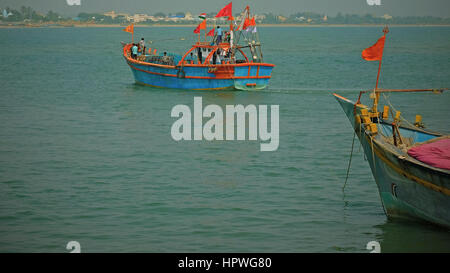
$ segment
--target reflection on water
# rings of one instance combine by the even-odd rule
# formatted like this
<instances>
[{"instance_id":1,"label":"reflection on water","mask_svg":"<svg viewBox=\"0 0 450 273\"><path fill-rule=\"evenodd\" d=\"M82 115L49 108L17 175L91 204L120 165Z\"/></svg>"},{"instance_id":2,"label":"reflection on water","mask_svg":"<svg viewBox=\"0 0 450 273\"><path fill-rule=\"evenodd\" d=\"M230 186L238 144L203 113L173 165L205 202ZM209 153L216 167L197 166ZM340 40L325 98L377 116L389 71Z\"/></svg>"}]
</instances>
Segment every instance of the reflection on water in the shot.
<instances>
[{"instance_id":1,"label":"reflection on water","mask_svg":"<svg viewBox=\"0 0 450 273\"><path fill-rule=\"evenodd\" d=\"M406 252L415 253L437 253L439 252L450 253L450 231L444 229L424 222L406 219L390 219L384 224L374 226L381 231L377 238L381 245L381 251L384 253Z\"/></svg>"}]
</instances>

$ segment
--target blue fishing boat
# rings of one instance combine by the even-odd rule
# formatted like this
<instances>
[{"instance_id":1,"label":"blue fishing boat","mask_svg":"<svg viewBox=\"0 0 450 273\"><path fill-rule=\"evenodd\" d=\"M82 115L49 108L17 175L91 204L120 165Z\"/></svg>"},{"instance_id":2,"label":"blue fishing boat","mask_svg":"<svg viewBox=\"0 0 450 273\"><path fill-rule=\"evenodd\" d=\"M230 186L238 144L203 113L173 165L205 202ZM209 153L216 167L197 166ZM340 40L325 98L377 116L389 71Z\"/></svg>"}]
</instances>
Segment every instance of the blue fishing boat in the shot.
<instances>
[{"instance_id":1,"label":"blue fishing boat","mask_svg":"<svg viewBox=\"0 0 450 273\"><path fill-rule=\"evenodd\" d=\"M123 45L123 56L133 73L136 83L156 87L199 90L219 90L224 89L257 90L266 88L270 80L274 64L264 63L263 56L254 18L250 16L250 10L248 6L244 12L239 25L231 15L231 7L229 4L227 12L220 11L217 17L228 16L231 28L218 38L217 33L211 41L207 41L206 28L206 18L194 32L199 34L198 41L183 55L170 54L165 52L157 54L155 50L150 48L138 56L133 56L131 50L133 43ZM205 41L200 41L200 29L205 29ZM209 33L215 33L213 28ZM242 39L245 44L239 44Z\"/></svg>"},{"instance_id":2,"label":"blue fishing boat","mask_svg":"<svg viewBox=\"0 0 450 273\"><path fill-rule=\"evenodd\" d=\"M374 90L360 92L359 99L355 102L336 94L334 94L348 118L364 150L368 162L377 185L384 210L388 218L404 217L421 219L450 229L450 135L445 135L427 130L423 126L420 115L416 115L416 120L413 124L404 119L399 111L394 112L391 105L384 105L382 113L378 108L380 94L388 92L431 92L440 93L448 89L438 89L394 90L378 89L378 78L377 85ZM374 105L370 107L361 103L361 96L369 92ZM369 56L369 52L363 52L363 59L365 53L368 58L373 58L377 54ZM381 69L381 56L379 60Z\"/></svg>"}]
</instances>

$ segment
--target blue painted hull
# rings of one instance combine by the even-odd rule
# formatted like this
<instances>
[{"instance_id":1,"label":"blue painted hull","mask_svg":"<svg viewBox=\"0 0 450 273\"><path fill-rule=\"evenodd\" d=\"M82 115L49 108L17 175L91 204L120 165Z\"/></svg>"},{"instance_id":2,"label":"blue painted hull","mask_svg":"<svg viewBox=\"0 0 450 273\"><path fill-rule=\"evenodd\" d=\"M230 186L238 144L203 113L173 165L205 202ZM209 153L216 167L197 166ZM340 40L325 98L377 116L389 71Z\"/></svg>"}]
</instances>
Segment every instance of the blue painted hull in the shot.
<instances>
[{"instance_id":1,"label":"blue painted hull","mask_svg":"<svg viewBox=\"0 0 450 273\"><path fill-rule=\"evenodd\" d=\"M392 145L386 144L381 136L377 135L371 138L370 133L365 130L363 125L361 128L355 118L355 114L360 114L361 107L355 107L355 103L339 96L336 96L360 140L379 190L380 196L385 212L388 217L411 217L421 219L450 229L450 197L449 193L450 185L450 171L434 168L409 157L406 153ZM436 135L426 133L418 130L402 128L400 132L402 136L412 139L416 142L422 142L436 137ZM384 135L389 135L391 125L381 123L377 125L379 132L383 132Z\"/></svg>"},{"instance_id":2,"label":"blue painted hull","mask_svg":"<svg viewBox=\"0 0 450 273\"><path fill-rule=\"evenodd\" d=\"M136 82L142 84L157 87L180 89L205 90L236 89L243 89L247 90L256 89L263 89L268 85L273 67L272 65L256 65L252 64L246 65L228 65L206 66L195 66L173 67L157 65L152 65L130 61L128 58L127 61L130 67ZM225 76L211 72L212 67L227 69L232 71Z\"/></svg>"}]
</instances>

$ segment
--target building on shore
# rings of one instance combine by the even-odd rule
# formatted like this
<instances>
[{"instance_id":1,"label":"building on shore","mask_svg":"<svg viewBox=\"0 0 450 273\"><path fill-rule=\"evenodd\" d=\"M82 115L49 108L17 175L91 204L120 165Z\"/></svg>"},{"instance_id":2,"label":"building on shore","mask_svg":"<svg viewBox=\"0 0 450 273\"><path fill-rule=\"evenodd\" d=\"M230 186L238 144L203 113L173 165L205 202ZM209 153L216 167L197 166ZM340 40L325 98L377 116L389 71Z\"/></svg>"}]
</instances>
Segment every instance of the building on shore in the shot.
<instances>
[{"instance_id":1,"label":"building on shore","mask_svg":"<svg viewBox=\"0 0 450 273\"><path fill-rule=\"evenodd\" d=\"M113 19L115 19L117 17L125 17L125 18L129 17L129 14L125 13L115 13L115 11L109 11L111 12L107 12L102 15L107 16L108 16L112 18Z\"/></svg>"},{"instance_id":2,"label":"building on shore","mask_svg":"<svg viewBox=\"0 0 450 273\"><path fill-rule=\"evenodd\" d=\"M131 16L129 16L127 17L127 21L133 22L135 23L144 22L148 20L152 20L153 22L154 17L146 14L135 14Z\"/></svg>"}]
</instances>

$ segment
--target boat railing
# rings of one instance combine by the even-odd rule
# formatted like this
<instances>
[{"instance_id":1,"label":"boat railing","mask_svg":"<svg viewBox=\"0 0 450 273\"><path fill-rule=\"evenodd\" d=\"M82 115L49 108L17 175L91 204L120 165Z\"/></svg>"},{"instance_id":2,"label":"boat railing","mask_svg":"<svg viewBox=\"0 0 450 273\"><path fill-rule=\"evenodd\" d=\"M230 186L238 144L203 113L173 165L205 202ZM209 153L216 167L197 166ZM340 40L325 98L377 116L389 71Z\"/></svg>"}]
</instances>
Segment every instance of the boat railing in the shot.
<instances>
[{"instance_id":1,"label":"boat railing","mask_svg":"<svg viewBox=\"0 0 450 273\"><path fill-rule=\"evenodd\" d=\"M174 56L147 56L145 62L152 63L160 64L165 65L174 66L175 64L174 60Z\"/></svg>"}]
</instances>

